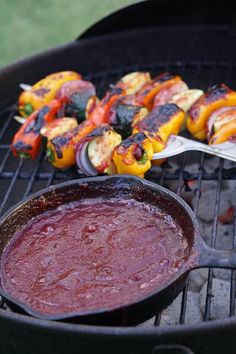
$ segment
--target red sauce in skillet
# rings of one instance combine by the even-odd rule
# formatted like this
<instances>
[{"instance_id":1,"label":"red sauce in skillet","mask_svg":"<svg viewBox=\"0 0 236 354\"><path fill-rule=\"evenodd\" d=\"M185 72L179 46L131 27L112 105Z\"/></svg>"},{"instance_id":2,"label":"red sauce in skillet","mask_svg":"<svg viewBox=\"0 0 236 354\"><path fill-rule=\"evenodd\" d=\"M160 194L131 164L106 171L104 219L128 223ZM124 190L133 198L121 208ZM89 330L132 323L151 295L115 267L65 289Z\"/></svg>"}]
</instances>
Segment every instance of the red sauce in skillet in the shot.
<instances>
[{"instance_id":1,"label":"red sauce in skillet","mask_svg":"<svg viewBox=\"0 0 236 354\"><path fill-rule=\"evenodd\" d=\"M42 214L32 220L20 231L16 233L4 251L1 260L1 285L8 294L26 304L36 312L46 315L57 315L75 312L107 308L111 308L138 300L155 290L172 277L175 272L179 270L188 253L188 244L180 229L170 216L155 207L133 200L112 199L112 200L99 199L93 200L89 199L63 205L54 210Z\"/></svg>"}]
</instances>

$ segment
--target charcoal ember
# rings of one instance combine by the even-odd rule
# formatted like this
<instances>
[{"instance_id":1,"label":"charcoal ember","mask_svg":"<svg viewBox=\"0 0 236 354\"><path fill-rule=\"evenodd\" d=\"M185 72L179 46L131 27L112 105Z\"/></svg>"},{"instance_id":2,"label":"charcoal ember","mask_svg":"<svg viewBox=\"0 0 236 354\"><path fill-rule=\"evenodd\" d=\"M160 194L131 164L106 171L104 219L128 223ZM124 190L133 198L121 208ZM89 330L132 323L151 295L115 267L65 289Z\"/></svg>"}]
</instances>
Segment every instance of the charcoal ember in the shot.
<instances>
[{"instance_id":1,"label":"charcoal ember","mask_svg":"<svg viewBox=\"0 0 236 354\"><path fill-rule=\"evenodd\" d=\"M187 296L187 305L185 319L185 323L188 324L193 323L197 323L202 321L202 315L200 310L199 301L199 294L191 291L188 291ZM182 292L168 308L163 311L162 314L161 318L160 325L165 326L175 325L179 324L180 312L181 308L182 296Z\"/></svg>"},{"instance_id":2,"label":"charcoal ember","mask_svg":"<svg viewBox=\"0 0 236 354\"><path fill-rule=\"evenodd\" d=\"M206 281L207 281L208 277L209 270L207 268L204 268L200 269L194 270L189 273L189 290L196 292L199 292ZM229 269L224 269L216 268L213 270L213 274L214 278L230 281L231 279L231 270Z\"/></svg>"},{"instance_id":3,"label":"charcoal ember","mask_svg":"<svg viewBox=\"0 0 236 354\"><path fill-rule=\"evenodd\" d=\"M217 181L202 181L201 186L201 193L203 193L210 190L212 191L216 191L217 185L218 184Z\"/></svg>"},{"instance_id":4,"label":"charcoal ember","mask_svg":"<svg viewBox=\"0 0 236 354\"><path fill-rule=\"evenodd\" d=\"M189 163L185 169L188 170L186 171L193 174L197 174L199 173L199 169L200 169L199 163L191 163L190 165Z\"/></svg>"},{"instance_id":5,"label":"charcoal ember","mask_svg":"<svg viewBox=\"0 0 236 354\"><path fill-rule=\"evenodd\" d=\"M211 304L210 319L221 319L227 317L227 314L229 314L230 294L230 282L221 279L217 279L213 278ZM200 308L203 315L205 311L206 298L207 283L207 281L203 286L200 292Z\"/></svg>"},{"instance_id":6,"label":"charcoal ember","mask_svg":"<svg viewBox=\"0 0 236 354\"><path fill-rule=\"evenodd\" d=\"M175 317L172 315L168 315L164 314L163 316L162 314L160 325L161 326L167 327L168 326L175 326L180 324L179 322L179 318Z\"/></svg>"},{"instance_id":7,"label":"charcoal ember","mask_svg":"<svg viewBox=\"0 0 236 354\"><path fill-rule=\"evenodd\" d=\"M189 290L193 291L194 292L199 292L203 285L206 281L208 277L208 269L204 268L200 269L198 269L194 270L189 273Z\"/></svg>"},{"instance_id":8,"label":"charcoal ember","mask_svg":"<svg viewBox=\"0 0 236 354\"><path fill-rule=\"evenodd\" d=\"M184 199L192 208L193 204L194 194L194 190L189 189L187 185L187 182L183 182L180 188L179 194L182 199ZM177 181L165 181L164 186L165 188L169 189L177 194L179 186L179 182Z\"/></svg>"},{"instance_id":9,"label":"charcoal ember","mask_svg":"<svg viewBox=\"0 0 236 354\"><path fill-rule=\"evenodd\" d=\"M224 224L218 223L217 231L216 248L226 250L231 250L233 245L233 241L234 227L233 223L229 224Z\"/></svg>"},{"instance_id":10,"label":"charcoal ember","mask_svg":"<svg viewBox=\"0 0 236 354\"><path fill-rule=\"evenodd\" d=\"M231 192L235 197L236 193L236 181L234 180L227 180L223 181L224 190L225 189L231 190Z\"/></svg>"},{"instance_id":11,"label":"charcoal ember","mask_svg":"<svg viewBox=\"0 0 236 354\"><path fill-rule=\"evenodd\" d=\"M207 173L211 173L215 172L218 167L219 169L219 165L220 159L218 157L212 156L208 156L207 154L207 158L206 156L204 163L204 168Z\"/></svg>"},{"instance_id":12,"label":"charcoal ember","mask_svg":"<svg viewBox=\"0 0 236 354\"><path fill-rule=\"evenodd\" d=\"M211 238L213 223L207 223L200 220L199 221L198 223L200 234L202 237L207 243L210 242Z\"/></svg>"},{"instance_id":13,"label":"charcoal ember","mask_svg":"<svg viewBox=\"0 0 236 354\"><path fill-rule=\"evenodd\" d=\"M196 201L197 196L197 192L199 192L199 198L207 191L215 191L217 186L217 182L215 181L202 181L200 185L198 184L198 180L186 180L184 184L184 188L182 188L181 194L182 198L186 200L190 206L191 206L194 210Z\"/></svg>"},{"instance_id":14,"label":"charcoal ember","mask_svg":"<svg viewBox=\"0 0 236 354\"><path fill-rule=\"evenodd\" d=\"M233 223L229 224L223 224L219 222L218 222L217 226L217 230L216 245L215 247L219 249L230 250L232 249L233 241L234 226ZM201 222L200 221L199 226L200 233L204 240L205 240L210 246L211 242L213 223L205 223Z\"/></svg>"},{"instance_id":15,"label":"charcoal ember","mask_svg":"<svg viewBox=\"0 0 236 354\"><path fill-rule=\"evenodd\" d=\"M230 281L231 279L231 270L229 269L223 269L217 268L219 269L214 269L213 272L214 278Z\"/></svg>"},{"instance_id":16,"label":"charcoal ember","mask_svg":"<svg viewBox=\"0 0 236 354\"><path fill-rule=\"evenodd\" d=\"M210 222L213 221L214 217L214 213L216 202L216 191L214 190L206 190L205 192L201 193L201 197L199 203L198 211L197 215L199 219L206 222ZM230 191L226 190L228 191L222 191L219 210L219 215L225 213L228 208L235 205L236 201L235 195Z\"/></svg>"},{"instance_id":17,"label":"charcoal ember","mask_svg":"<svg viewBox=\"0 0 236 354\"><path fill-rule=\"evenodd\" d=\"M234 191L234 192L233 192L234 186L236 188L236 187L235 181L227 180L223 180L221 183L221 191L230 190L232 191L230 192L236 193L236 189Z\"/></svg>"}]
</instances>

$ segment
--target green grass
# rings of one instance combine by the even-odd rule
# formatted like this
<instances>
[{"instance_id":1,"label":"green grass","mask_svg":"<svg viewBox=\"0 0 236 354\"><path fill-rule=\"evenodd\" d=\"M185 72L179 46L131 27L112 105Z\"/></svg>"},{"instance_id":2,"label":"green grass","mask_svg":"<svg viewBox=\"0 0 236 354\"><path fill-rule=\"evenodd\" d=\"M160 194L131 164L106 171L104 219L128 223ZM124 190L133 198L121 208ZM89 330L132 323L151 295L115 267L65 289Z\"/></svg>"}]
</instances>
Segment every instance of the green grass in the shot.
<instances>
[{"instance_id":1,"label":"green grass","mask_svg":"<svg viewBox=\"0 0 236 354\"><path fill-rule=\"evenodd\" d=\"M38 0L0 0L0 67L4 66L19 59L51 47L59 45L74 39L87 28L100 19L119 8L131 4L135 0Z\"/></svg>"}]
</instances>

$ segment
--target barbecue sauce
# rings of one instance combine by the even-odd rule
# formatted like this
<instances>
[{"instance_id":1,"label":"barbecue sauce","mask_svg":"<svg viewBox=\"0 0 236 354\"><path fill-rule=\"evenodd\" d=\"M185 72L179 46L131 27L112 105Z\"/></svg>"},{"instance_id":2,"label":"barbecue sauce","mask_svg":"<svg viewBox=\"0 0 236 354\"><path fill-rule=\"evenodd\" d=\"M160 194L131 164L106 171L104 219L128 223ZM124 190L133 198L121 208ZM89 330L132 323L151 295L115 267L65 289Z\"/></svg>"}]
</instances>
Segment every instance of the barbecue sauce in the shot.
<instances>
[{"instance_id":1,"label":"barbecue sauce","mask_svg":"<svg viewBox=\"0 0 236 354\"><path fill-rule=\"evenodd\" d=\"M187 241L183 235L182 231L174 221L171 216L153 206L133 200L115 199L90 199L69 203L35 217L20 231L16 233L3 252L0 265L1 273L1 285L6 292L16 299L27 305L37 313L45 315L61 315L79 312L113 308L121 306L137 301L153 292L169 281L180 268L184 262L189 252Z\"/></svg>"}]
</instances>

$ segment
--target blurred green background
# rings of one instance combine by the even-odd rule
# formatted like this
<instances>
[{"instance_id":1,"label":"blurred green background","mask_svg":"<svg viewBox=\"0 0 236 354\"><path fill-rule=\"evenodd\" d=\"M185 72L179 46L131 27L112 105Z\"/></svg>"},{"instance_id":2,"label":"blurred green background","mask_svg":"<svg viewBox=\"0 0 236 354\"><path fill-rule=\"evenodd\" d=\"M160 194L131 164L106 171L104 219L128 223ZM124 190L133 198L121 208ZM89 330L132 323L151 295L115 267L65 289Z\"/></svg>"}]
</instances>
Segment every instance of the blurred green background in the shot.
<instances>
[{"instance_id":1,"label":"blurred green background","mask_svg":"<svg viewBox=\"0 0 236 354\"><path fill-rule=\"evenodd\" d=\"M135 0L39 0L0 0L0 67L4 66L33 53L39 52L45 49L65 43L74 39L87 28L103 17L116 10L122 7L133 3Z\"/></svg>"}]
</instances>

